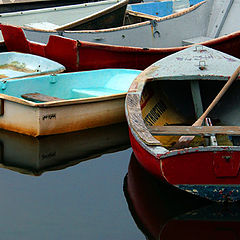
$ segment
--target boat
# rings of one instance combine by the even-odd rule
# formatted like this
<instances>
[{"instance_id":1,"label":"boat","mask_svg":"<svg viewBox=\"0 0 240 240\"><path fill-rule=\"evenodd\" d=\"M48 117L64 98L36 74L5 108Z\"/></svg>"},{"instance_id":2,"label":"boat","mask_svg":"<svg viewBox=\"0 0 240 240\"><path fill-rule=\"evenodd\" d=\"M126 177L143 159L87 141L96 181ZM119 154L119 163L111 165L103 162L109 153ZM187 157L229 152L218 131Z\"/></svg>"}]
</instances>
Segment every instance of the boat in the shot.
<instances>
[{"instance_id":1,"label":"boat","mask_svg":"<svg viewBox=\"0 0 240 240\"><path fill-rule=\"evenodd\" d=\"M0 128L11 131L33 136L50 135L77 131L126 121L124 111L124 102L127 91L132 81L140 72L139 70L117 69L103 69L90 71L56 74L18 79L1 81L0 97L1 101L1 107Z\"/></svg>"},{"instance_id":2,"label":"boat","mask_svg":"<svg viewBox=\"0 0 240 240\"><path fill-rule=\"evenodd\" d=\"M13 12L19 11L36 9L52 7L61 6L70 5L88 2L92 2L91 1L85 0L42 0L5 0L0 2L0 13Z\"/></svg>"},{"instance_id":3,"label":"boat","mask_svg":"<svg viewBox=\"0 0 240 240\"><path fill-rule=\"evenodd\" d=\"M172 0L168 1L163 1L147 2L131 4L128 4L127 9L133 11L151 15L159 17L164 17L183 10L198 3L202 1L202 0Z\"/></svg>"},{"instance_id":4,"label":"boat","mask_svg":"<svg viewBox=\"0 0 240 240\"><path fill-rule=\"evenodd\" d=\"M38 56L30 54L14 52L1 52L0 55L0 79L3 80L7 80L32 76L39 75L51 74L63 72L66 68L64 66L58 63L43 57Z\"/></svg>"},{"instance_id":5,"label":"boat","mask_svg":"<svg viewBox=\"0 0 240 240\"><path fill-rule=\"evenodd\" d=\"M9 25L1 24L1 29L4 39L4 41L0 47L7 50L5 51L14 51L42 56L62 64L66 67L66 71L70 72L79 71L109 68L118 68L137 69L142 70L161 58L168 55L169 51L161 53L157 50L137 49L126 47L120 47L74 40L68 38L52 35L50 36L47 44L42 44L37 42L29 41L20 27ZM14 40L18 38L18 41Z\"/></svg>"},{"instance_id":6,"label":"boat","mask_svg":"<svg viewBox=\"0 0 240 240\"><path fill-rule=\"evenodd\" d=\"M124 180L124 187L123 187L125 198L127 202L129 210L137 226L147 239L155 240L164 239L183 239L190 240L211 239L213 240L226 239L226 236L239 236L239 209L239 204L224 204L214 203L197 197L186 192L183 192L175 188L157 180L142 168L139 164L134 155L132 155L130 161L127 174Z\"/></svg>"},{"instance_id":7,"label":"boat","mask_svg":"<svg viewBox=\"0 0 240 240\"><path fill-rule=\"evenodd\" d=\"M123 23L126 7L128 3L128 0L103 0L105 1L91 2L87 3L53 7L40 9L36 9L16 12L1 13L0 18L0 22L3 23L13 24L24 26L34 27L35 29L50 30L60 31L68 29L97 29L113 27L121 26Z\"/></svg>"},{"instance_id":8,"label":"boat","mask_svg":"<svg viewBox=\"0 0 240 240\"><path fill-rule=\"evenodd\" d=\"M131 144L136 157L143 167L156 177L182 190L216 201L236 201L240 199L240 176L239 172L240 162L240 143L239 139L240 131L240 125L238 108L240 103L238 97L239 81L235 81L240 70L240 60L232 56L201 45L196 45L164 58L151 65L135 78L129 89L126 99L126 115L129 126ZM201 126L204 121L205 126Z\"/></svg>"},{"instance_id":9,"label":"boat","mask_svg":"<svg viewBox=\"0 0 240 240\"><path fill-rule=\"evenodd\" d=\"M36 138L29 136L8 131L0 130L0 139L1 143L0 150L1 157L0 162L0 168L9 170L24 174L35 176L39 176L46 172L60 170L89 160L98 158L102 155L119 151L129 148L130 146L127 123L125 122L112 125L84 130L75 132L49 136L44 136Z\"/></svg>"},{"instance_id":10,"label":"boat","mask_svg":"<svg viewBox=\"0 0 240 240\"><path fill-rule=\"evenodd\" d=\"M84 34L75 38L80 40L74 40L73 35L66 35L67 31L61 32L62 38L58 37L59 32L52 32L36 31L32 29L21 28L9 25L1 25L2 32L6 46L9 51L15 51L26 52L39 55L45 55L51 59L59 62L66 66L71 65L75 71L105 68L123 68L143 70L158 60L176 52L187 48L193 43L200 42L204 45L226 53L236 57L240 58L239 46L240 42L240 31L237 31L237 19L230 27L227 23L232 20L231 16L239 16L233 12L236 8L236 4L239 0L235 0L229 12L230 19L226 18L226 25L223 29L225 35L220 34L219 37L208 39L199 37L205 34L206 28L200 31L198 27L210 25L213 26L214 19L209 5L213 4L213 8L223 1L215 1L209 0L206 2L201 2L191 7L187 10L163 18L155 27L159 27L161 23L166 24L174 21L181 22L184 27L183 31L176 31L181 34L186 34L189 36L182 36L178 44L167 45L172 41L177 40L176 36L171 36L171 41L167 39L163 40L164 45L162 45L160 39L153 37L153 34L158 35L156 31L161 32L159 29L153 27L154 19L136 24L132 24L123 27L124 32L118 31L120 28L108 30L88 31L74 31L68 32L75 35L79 33ZM148 28L152 31L150 38L140 45L141 47L131 47L126 45L134 45L139 39L143 41L148 34L142 33L140 35L145 37L135 37L139 35L131 26L139 26L135 29L139 30L140 26L144 26L149 23ZM182 40L191 38L194 36L199 36L198 40L190 42L184 41L184 45ZM196 31L189 26L198 19L196 26ZM134 40L127 42L130 38L125 34L134 34ZM210 13L206 16L211 16L211 20L199 16L204 16L206 12ZM93 37L87 38L89 42L85 39L83 35L88 33ZM111 42L105 37L109 34ZM187 17L190 21L185 21L183 17ZM67 61L65 54L70 55ZM16 44L15 37L20 40ZM161 39L166 38L161 33ZM46 53L45 48L51 49ZM177 32L171 31L168 35ZM118 32L115 39L113 36ZM218 14L217 10L213 12ZM38 43L42 41L47 43ZM219 20L214 22L217 24ZM169 25L166 29L170 29ZM228 33L225 32L228 28ZM122 43L122 46L117 45ZM192 17L194 21L190 20Z\"/></svg>"},{"instance_id":11,"label":"boat","mask_svg":"<svg viewBox=\"0 0 240 240\"><path fill-rule=\"evenodd\" d=\"M127 47L133 47L132 51L141 51L143 48L149 51L153 48L157 50L159 54L173 53L184 48L187 45L197 44L205 45L238 57L239 53L239 37L240 33L239 24L239 15L237 10L239 6L240 0L231 0L227 1L221 0L208 0L199 3L184 10L161 18L152 19L147 21L120 27L99 30L79 31L38 31L33 28L23 27L24 32L29 40L46 44L50 35L58 35L77 40L99 43L109 45L120 46L117 51L121 52L130 51Z\"/></svg>"}]
</instances>

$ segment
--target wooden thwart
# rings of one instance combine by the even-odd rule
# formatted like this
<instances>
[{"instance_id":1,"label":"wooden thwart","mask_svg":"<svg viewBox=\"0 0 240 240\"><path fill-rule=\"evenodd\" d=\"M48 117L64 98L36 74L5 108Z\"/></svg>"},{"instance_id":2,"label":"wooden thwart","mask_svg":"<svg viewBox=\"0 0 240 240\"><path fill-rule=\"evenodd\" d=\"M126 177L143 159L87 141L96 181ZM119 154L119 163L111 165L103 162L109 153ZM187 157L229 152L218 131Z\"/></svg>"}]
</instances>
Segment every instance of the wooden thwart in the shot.
<instances>
[{"instance_id":1,"label":"wooden thwart","mask_svg":"<svg viewBox=\"0 0 240 240\"><path fill-rule=\"evenodd\" d=\"M206 135L217 134L236 135L240 135L240 126L148 126L148 128L152 135L158 136L165 135Z\"/></svg>"},{"instance_id":2,"label":"wooden thwart","mask_svg":"<svg viewBox=\"0 0 240 240\"><path fill-rule=\"evenodd\" d=\"M21 95L21 97L27 100L33 101L46 102L54 101L65 100L60 98L50 96L43 94L39 93L35 92L37 93L29 93Z\"/></svg>"}]
</instances>

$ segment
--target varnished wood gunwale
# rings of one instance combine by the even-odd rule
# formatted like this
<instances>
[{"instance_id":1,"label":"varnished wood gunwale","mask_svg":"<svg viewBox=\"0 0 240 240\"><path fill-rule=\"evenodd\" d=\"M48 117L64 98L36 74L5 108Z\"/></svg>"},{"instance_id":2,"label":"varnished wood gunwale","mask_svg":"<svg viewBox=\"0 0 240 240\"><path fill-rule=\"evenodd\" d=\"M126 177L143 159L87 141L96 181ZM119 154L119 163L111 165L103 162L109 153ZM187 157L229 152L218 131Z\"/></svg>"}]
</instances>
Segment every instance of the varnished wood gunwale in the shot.
<instances>
[{"instance_id":1,"label":"varnished wood gunwale","mask_svg":"<svg viewBox=\"0 0 240 240\"><path fill-rule=\"evenodd\" d=\"M238 126L148 126L148 128L152 135L156 136L169 135L205 135L218 134L225 135L223 134L232 135L240 135L240 127Z\"/></svg>"}]
</instances>

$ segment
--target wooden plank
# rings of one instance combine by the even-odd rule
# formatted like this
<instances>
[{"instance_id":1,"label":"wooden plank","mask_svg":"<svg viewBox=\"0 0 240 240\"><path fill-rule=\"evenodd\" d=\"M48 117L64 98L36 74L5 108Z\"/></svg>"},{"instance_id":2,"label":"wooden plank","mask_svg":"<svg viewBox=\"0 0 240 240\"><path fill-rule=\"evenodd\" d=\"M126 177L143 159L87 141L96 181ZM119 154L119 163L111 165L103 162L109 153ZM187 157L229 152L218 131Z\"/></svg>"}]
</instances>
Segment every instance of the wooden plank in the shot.
<instances>
[{"instance_id":1,"label":"wooden plank","mask_svg":"<svg viewBox=\"0 0 240 240\"><path fill-rule=\"evenodd\" d=\"M158 136L165 135L204 135L219 134L236 135L240 135L240 126L148 126L148 128L152 135Z\"/></svg>"},{"instance_id":2,"label":"wooden plank","mask_svg":"<svg viewBox=\"0 0 240 240\"><path fill-rule=\"evenodd\" d=\"M65 100L60 98L49 96L44 94L38 93L29 93L21 95L22 98L32 101L47 102L54 101Z\"/></svg>"},{"instance_id":3,"label":"wooden plank","mask_svg":"<svg viewBox=\"0 0 240 240\"><path fill-rule=\"evenodd\" d=\"M198 119L203 113L203 108L202 103L200 90L199 83L197 80L192 80L191 83L191 88L192 96L194 104L195 114L197 118Z\"/></svg>"}]
</instances>

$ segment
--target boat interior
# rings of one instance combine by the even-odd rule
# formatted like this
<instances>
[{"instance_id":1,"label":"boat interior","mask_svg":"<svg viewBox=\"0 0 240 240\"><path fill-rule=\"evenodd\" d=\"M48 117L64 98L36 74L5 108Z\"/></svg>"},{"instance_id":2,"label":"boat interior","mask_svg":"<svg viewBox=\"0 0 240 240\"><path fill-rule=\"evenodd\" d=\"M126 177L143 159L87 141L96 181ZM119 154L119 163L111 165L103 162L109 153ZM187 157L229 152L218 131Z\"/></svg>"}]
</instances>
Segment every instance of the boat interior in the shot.
<instances>
[{"instance_id":1,"label":"boat interior","mask_svg":"<svg viewBox=\"0 0 240 240\"><path fill-rule=\"evenodd\" d=\"M126 94L128 88L132 81L140 72L135 70L117 69L105 69L101 70L97 70L89 72L82 72L59 74L23 79L19 79L6 81L2 81L1 84L0 94L4 94L8 96L29 100L33 102L44 102L64 100L88 98L93 98L121 94Z\"/></svg>"},{"instance_id":2,"label":"boat interior","mask_svg":"<svg viewBox=\"0 0 240 240\"><path fill-rule=\"evenodd\" d=\"M171 80L153 81L147 82L141 96L141 107L143 119L146 126L150 131L154 138L161 142L165 147L170 148L177 142L180 136L185 135L196 135L190 146L208 145L221 146L227 146L240 145L240 128L239 119L240 115L238 109L240 105L240 98L238 93L240 86L240 81L235 81L213 109L203 123L203 127L198 131L191 126L202 114L207 108L225 84L225 81L209 80L195 80ZM234 128L234 137L232 133Z\"/></svg>"},{"instance_id":3,"label":"boat interior","mask_svg":"<svg viewBox=\"0 0 240 240\"><path fill-rule=\"evenodd\" d=\"M231 0L227 1L221 0L208 0L209 4L209 12L206 12L206 18L209 18L207 24L204 35L194 36L190 37L192 38L182 40L182 45L188 45L197 43L205 41L226 35L232 33L236 31L239 31L239 25L240 17L238 13L238 10L240 5L240 1L238 0ZM203 26L194 26L200 28Z\"/></svg>"},{"instance_id":4,"label":"boat interior","mask_svg":"<svg viewBox=\"0 0 240 240\"><path fill-rule=\"evenodd\" d=\"M81 25L81 29L85 29L84 26L87 25L87 21L95 19L92 16L96 15L97 12L99 15L107 9L115 6L119 2L112 0L114 1L107 1L91 2L82 4L54 7L36 9L24 11L1 13L0 18L2 23L10 24L15 25L19 25L19 17L21 17L21 21L20 25L22 26L45 30L52 30L57 29L61 30L61 27L72 29L78 29L78 25L82 24ZM123 22L120 14L119 17L121 23L114 25L119 27ZM121 11L124 11L122 15L124 17L125 8Z\"/></svg>"}]
</instances>

